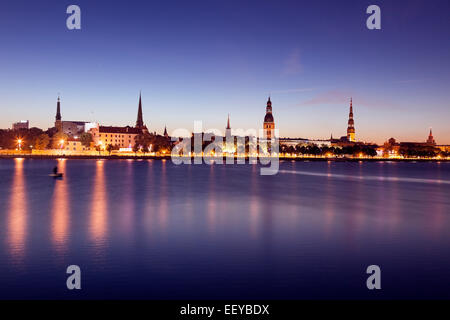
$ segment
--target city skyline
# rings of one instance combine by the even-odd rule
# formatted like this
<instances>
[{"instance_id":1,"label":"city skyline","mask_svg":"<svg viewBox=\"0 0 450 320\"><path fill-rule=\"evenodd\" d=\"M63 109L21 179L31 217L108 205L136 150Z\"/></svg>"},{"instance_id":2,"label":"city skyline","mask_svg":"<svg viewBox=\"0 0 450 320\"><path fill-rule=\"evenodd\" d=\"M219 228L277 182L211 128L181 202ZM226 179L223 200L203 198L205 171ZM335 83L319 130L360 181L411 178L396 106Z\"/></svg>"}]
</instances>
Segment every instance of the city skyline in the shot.
<instances>
[{"instance_id":1,"label":"city skyline","mask_svg":"<svg viewBox=\"0 0 450 320\"><path fill-rule=\"evenodd\" d=\"M0 83L0 128L10 128L12 123L30 119L30 125L45 129L51 127L55 98L59 92L63 101L64 118L99 122L104 125L133 125L135 121L136 96L142 89L144 113L149 130L161 133L166 124L169 132L176 128L192 129L194 120L202 120L206 128L223 128L228 112L235 128L260 128L267 96L271 96L274 102L273 111L281 137L298 137L324 139L346 135L349 97L353 97L353 102L358 140L381 143L392 137L400 141L424 141L431 126L438 144L450 144L450 129L445 121L450 117L447 87L449 82L449 23L446 18L447 2L437 1L430 5L417 1L408 1L409 7L402 8L403 0L395 4L379 1L382 10L383 28L376 32L365 28L366 4L351 1L339 5L331 2L303 5L288 1L281 6L267 2L244 2L236 12L232 4L197 2L189 5L178 2L176 6L161 3L153 4L137 1L126 9L101 1L94 3L78 1L82 14L82 30L72 31L65 29L65 5L52 1L45 4L31 4L19 1L0 9L0 40L6 49L0 52L0 65L4 75ZM39 6L40 16L33 16L33 10Z\"/></svg>"},{"instance_id":2,"label":"city skyline","mask_svg":"<svg viewBox=\"0 0 450 320\"><path fill-rule=\"evenodd\" d=\"M165 136L168 135L167 130L167 124L164 125L162 134L159 129L148 130L143 118L143 112L142 93L140 90L139 95L138 110L136 124L127 124L120 126L110 124L106 125L100 121L94 120L85 121L83 120L66 120L62 119L61 110L61 98L59 94L57 98L56 117L56 122L51 125L47 128L44 128L31 125L29 119L12 123L12 129L15 130L21 128L30 128L35 127L44 130L51 130L53 127L60 131L62 130L61 122L75 123L79 122L93 125L96 123L101 126L108 127L129 127L144 128L149 131ZM352 142L356 142L375 143L372 141L358 140L355 136L355 131L353 113L353 99L351 96L349 104L348 125L346 130L346 134L342 135L338 134L333 136L333 132L329 138L317 139L311 139L306 136L285 136L279 135L278 138L295 138L315 140L336 140L337 137ZM266 107L266 115L263 122L263 129L265 133L268 129L273 132L276 126L270 126L270 130L266 125L266 120L268 111L272 116L272 107L271 96L269 96ZM219 128L207 127L203 127L203 132L218 131L216 130L223 131ZM224 132L231 130L230 125L230 115L228 112L227 119L227 124ZM430 126L427 138L432 135L433 128ZM414 142L426 142L428 139L420 139ZM183 128L193 133L193 128ZM266 136L270 137L273 133L266 135ZM1 129L11 129L9 128L0 128ZM276 130L280 130L277 126ZM385 143L390 139L386 139ZM412 141L404 141L406 142L413 142ZM271 121L273 124L273 117ZM58 127L58 120L60 124ZM255 128L258 130L261 128Z\"/></svg>"}]
</instances>

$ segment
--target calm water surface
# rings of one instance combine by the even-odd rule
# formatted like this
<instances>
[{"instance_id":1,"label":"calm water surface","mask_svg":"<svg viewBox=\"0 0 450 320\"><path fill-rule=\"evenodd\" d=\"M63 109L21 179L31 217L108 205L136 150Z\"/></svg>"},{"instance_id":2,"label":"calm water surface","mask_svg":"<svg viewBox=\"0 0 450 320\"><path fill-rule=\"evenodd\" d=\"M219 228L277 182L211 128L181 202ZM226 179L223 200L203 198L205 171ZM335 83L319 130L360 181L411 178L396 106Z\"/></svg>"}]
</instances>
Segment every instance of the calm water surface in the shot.
<instances>
[{"instance_id":1,"label":"calm water surface","mask_svg":"<svg viewBox=\"0 0 450 320\"><path fill-rule=\"evenodd\" d=\"M0 163L0 298L149 298L172 299L217 298L275 299L316 298L450 298L450 163L381 163L283 162L280 167L281 172L274 176L260 176L258 165L173 165L170 161L92 160L44 160L2 159ZM378 264L382 271L382 290L374 292L366 289L366 266ZM72 264L80 265L82 272L82 290L67 291L65 269ZM65 176L63 180L55 180L48 175L56 162Z\"/></svg>"}]
</instances>

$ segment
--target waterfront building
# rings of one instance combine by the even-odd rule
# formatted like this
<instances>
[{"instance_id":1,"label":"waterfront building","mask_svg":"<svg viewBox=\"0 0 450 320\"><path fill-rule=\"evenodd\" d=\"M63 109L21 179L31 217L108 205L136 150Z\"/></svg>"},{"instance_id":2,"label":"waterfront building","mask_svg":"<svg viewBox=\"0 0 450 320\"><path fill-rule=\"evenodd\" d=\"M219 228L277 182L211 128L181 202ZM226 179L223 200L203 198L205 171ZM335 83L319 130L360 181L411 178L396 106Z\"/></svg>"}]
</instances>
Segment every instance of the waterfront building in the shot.
<instances>
[{"instance_id":1,"label":"waterfront building","mask_svg":"<svg viewBox=\"0 0 450 320\"><path fill-rule=\"evenodd\" d=\"M269 139L273 138L275 126L274 119L272 112L272 103L269 95L266 107L266 113L264 119L263 127L264 133L264 138Z\"/></svg>"},{"instance_id":2,"label":"waterfront building","mask_svg":"<svg viewBox=\"0 0 450 320\"><path fill-rule=\"evenodd\" d=\"M111 145L116 146L120 148L132 148L134 145L136 136L143 133L142 129L137 128L128 126L123 127L115 126L98 126L90 130L91 136L92 134L94 144L106 148L107 145Z\"/></svg>"},{"instance_id":3,"label":"waterfront building","mask_svg":"<svg viewBox=\"0 0 450 320\"><path fill-rule=\"evenodd\" d=\"M14 123L13 122L12 128L13 130L28 129L29 129L29 121L27 120L21 120L21 121Z\"/></svg>"},{"instance_id":4,"label":"waterfront building","mask_svg":"<svg viewBox=\"0 0 450 320\"><path fill-rule=\"evenodd\" d=\"M450 153L450 145L436 145L437 149L438 148L443 152L445 152Z\"/></svg>"},{"instance_id":5,"label":"waterfront building","mask_svg":"<svg viewBox=\"0 0 450 320\"><path fill-rule=\"evenodd\" d=\"M88 131L92 128L96 127L98 125L92 122L86 121L63 121L61 113L61 103L60 98L58 95L57 104L57 109L55 119L55 127L57 132L62 132L72 138L76 138L83 133Z\"/></svg>"},{"instance_id":6,"label":"waterfront building","mask_svg":"<svg viewBox=\"0 0 450 320\"><path fill-rule=\"evenodd\" d=\"M381 148L384 157L395 157L400 156L401 150L413 150L422 151L426 150L430 151L434 150L435 151L450 152L450 146L446 145L437 145L433 135L431 128L427 140L424 142L397 142L394 138L390 138Z\"/></svg>"},{"instance_id":7,"label":"waterfront building","mask_svg":"<svg viewBox=\"0 0 450 320\"><path fill-rule=\"evenodd\" d=\"M141 94L140 93L139 99L137 119L135 127L125 126L126 127L114 126L100 126L98 125L90 130L95 145L101 146L105 149L107 145L115 146L119 148L132 148L135 144L135 140L136 136L144 133L148 133L148 130L143 120L143 114Z\"/></svg>"},{"instance_id":8,"label":"waterfront building","mask_svg":"<svg viewBox=\"0 0 450 320\"><path fill-rule=\"evenodd\" d=\"M69 138L65 143L62 148L65 152L69 151L71 153L80 153L80 154L87 151L92 151L96 149L92 149L94 148L84 146L81 142L81 141L75 139Z\"/></svg>"},{"instance_id":9,"label":"waterfront building","mask_svg":"<svg viewBox=\"0 0 450 320\"><path fill-rule=\"evenodd\" d=\"M331 147L331 141L327 139L324 140L320 139L316 139L296 138L280 138L279 141L280 146L284 146L291 147L289 146L295 147L299 145L302 146L312 145L323 146Z\"/></svg>"}]
</instances>

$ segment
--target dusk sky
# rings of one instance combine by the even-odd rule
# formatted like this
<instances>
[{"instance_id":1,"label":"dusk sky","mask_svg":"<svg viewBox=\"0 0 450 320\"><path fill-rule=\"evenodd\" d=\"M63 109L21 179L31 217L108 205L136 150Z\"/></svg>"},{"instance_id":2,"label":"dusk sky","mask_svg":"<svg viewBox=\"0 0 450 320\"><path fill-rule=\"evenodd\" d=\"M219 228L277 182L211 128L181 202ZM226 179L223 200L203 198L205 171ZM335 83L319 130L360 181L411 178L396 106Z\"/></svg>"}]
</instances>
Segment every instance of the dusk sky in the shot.
<instances>
[{"instance_id":1,"label":"dusk sky","mask_svg":"<svg viewBox=\"0 0 450 320\"><path fill-rule=\"evenodd\" d=\"M225 129L228 112L233 128L262 128L267 96L271 94L276 128L280 130L280 137L329 138L332 132L335 138L346 134L349 100L353 97L357 139L381 143L391 137L401 141L425 141L431 126L438 144L450 144L450 0L419 0L273 1L216 0L200 1L97 1L43 1L1 0L0 5L0 128L9 128L13 122L28 119L31 125L46 129L53 126L57 97L60 92L63 120L97 121L104 125L135 125L139 94L142 89L144 120L150 131L162 132L165 124L170 132L178 127L192 130L194 120L202 120L205 128ZM373 3L381 7L382 30L367 30L365 9ZM66 25L66 9L71 3L81 7L81 30L67 30Z\"/></svg>"}]
</instances>

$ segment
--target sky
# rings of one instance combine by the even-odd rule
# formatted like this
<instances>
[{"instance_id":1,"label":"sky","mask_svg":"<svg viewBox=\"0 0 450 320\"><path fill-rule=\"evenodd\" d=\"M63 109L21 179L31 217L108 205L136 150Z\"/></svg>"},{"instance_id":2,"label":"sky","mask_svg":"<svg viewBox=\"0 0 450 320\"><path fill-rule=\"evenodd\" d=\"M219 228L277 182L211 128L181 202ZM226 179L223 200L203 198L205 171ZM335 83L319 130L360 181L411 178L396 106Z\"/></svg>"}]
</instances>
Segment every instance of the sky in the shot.
<instances>
[{"instance_id":1,"label":"sky","mask_svg":"<svg viewBox=\"0 0 450 320\"><path fill-rule=\"evenodd\" d=\"M21 120L30 120L30 125L46 129L53 126L56 109L56 98L60 94L63 120L97 121L104 125L135 125L140 90L141 90L145 122L151 131L162 132L166 124L169 133L178 128L193 129L194 121L202 120L204 129L215 128L224 130L229 113L232 128L262 129L267 97L271 95L275 125L281 136L321 139L344 136L346 132L350 97L353 97L356 134L358 140L382 143L392 136L400 141L425 141L431 126L437 143L450 145L450 2L446 0L346 0L338 1L232 0L152 1L54 0L43 1L1 0L0 5L0 128L11 127L12 123ZM66 27L67 7L76 3L81 9L81 30L70 30ZM366 7L376 3L381 9L381 30L368 30Z\"/></svg>"}]
</instances>

